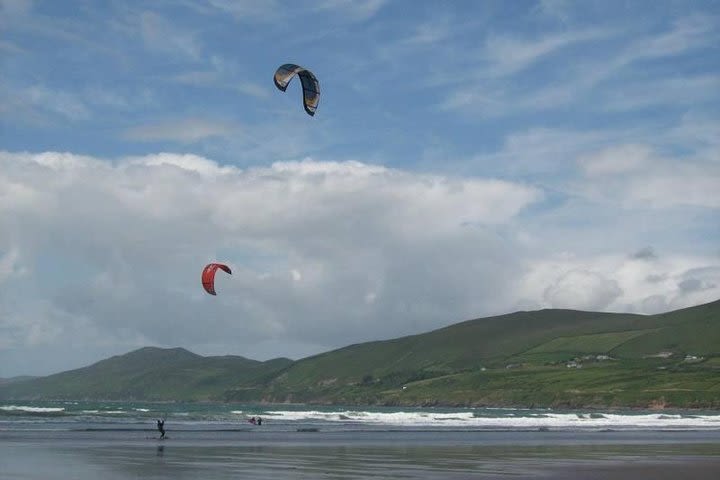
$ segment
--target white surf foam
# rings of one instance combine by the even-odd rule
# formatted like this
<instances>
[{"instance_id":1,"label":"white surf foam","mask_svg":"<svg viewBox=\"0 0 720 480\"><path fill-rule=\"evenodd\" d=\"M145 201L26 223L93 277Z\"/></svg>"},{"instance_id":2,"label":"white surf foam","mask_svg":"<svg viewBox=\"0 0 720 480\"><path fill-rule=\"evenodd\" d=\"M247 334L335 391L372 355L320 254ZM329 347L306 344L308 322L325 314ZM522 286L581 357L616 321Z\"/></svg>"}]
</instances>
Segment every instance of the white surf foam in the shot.
<instances>
[{"instance_id":1,"label":"white surf foam","mask_svg":"<svg viewBox=\"0 0 720 480\"><path fill-rule=\"evenodd\" d=\"M497 415L488 412L484 416L482 411L466 411L438 413L430 411L406 412L378 412L356 411L327 412L311 410L312 411L268 411L265 415L276 420L293 421L312 421L408 427L447 427L497 429L536 429L540 428L559 429L682 429L720 429L720 415L688 415L655 413L639 414L623 414L599 412L573 413L534 412L526 411Z\"/></svg>"},{"instance_id":2,"label":"white surf foam","mask_svg":"<svg viewBox=\"0 0 720 480\"><path fill-rule=\"evenodd\" d=\"M7 406L0 406L0 410L11 412L17 412L40 413L59 413L64 411L66 409L63 407L36 407L20 405L11 405Z\"/></svg>"}]
</instances>

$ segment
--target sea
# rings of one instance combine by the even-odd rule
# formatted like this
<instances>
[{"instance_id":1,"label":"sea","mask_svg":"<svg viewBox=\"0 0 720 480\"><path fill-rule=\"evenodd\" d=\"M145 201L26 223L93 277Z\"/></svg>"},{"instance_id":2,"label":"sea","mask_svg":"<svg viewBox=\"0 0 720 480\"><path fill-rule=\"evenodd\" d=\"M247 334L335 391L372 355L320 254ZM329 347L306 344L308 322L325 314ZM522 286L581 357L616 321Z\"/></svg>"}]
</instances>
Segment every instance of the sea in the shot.
<instances>
[{"instance_id":1,"label":"sea","mask_svg":"<svg viewBox=\"0 0 720 480\"><path fill-rule=\"evenodd\" d=\"M238 478L282 479L477 478L568 478L720 478L720 412L696 410L557 410L549 409L322 406L289 404L169 403L88 401L0 401L0 479L33 479ZM156 427L157 419L165 419L166 438L162 439ZM259 417L263 424L250 423Z\"/></svg>"}]
</instances>

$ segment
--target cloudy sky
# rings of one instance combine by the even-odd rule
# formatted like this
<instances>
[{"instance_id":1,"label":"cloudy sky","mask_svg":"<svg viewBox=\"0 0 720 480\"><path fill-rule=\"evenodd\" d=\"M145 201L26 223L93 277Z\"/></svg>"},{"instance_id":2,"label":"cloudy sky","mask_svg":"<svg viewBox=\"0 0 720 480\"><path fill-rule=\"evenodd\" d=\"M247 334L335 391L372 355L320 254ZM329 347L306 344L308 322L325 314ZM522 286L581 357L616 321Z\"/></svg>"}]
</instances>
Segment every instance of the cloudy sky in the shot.
<instances>
[{"instance_id":1,"label":"cloudy sky","mask_svg":"<svg viewBox=\"0 0 720 480\"><path fill-rule=\"evenodd\" d=\"M202 354L237 354L262 360L280 356L295 358L358 342L418 333L472 318L529 309L566 308L651 314L720 299L720 1L515 1L322 0L314 1L187 0L134 2L0 0L0 377L58 372L143 346L181 346ZM296 79L284 94L271 83L275 68L288 61L312 69L321 82L321 100L314 118L304 112ZM218 273L216 298L202 291L199 272L211 260L229 264L234 274Z\"/></svg>"}]
</instances>

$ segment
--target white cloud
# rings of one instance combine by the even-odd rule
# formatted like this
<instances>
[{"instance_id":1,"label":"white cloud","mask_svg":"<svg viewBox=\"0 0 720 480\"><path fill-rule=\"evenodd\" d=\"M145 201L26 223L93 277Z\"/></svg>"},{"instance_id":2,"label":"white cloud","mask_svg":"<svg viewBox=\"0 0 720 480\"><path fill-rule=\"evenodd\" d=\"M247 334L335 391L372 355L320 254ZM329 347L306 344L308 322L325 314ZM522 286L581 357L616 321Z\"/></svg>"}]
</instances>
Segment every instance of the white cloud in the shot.
<instances>
[{"instance_id":1,"label":"white cloud","mask_svg":"<svg viewBox=\"0 0 720 480\"><path fill-rule=\"evenodd\" d=\"M385 4L387 0L323 0L316 5L316 9L332 11L341 15L345 18L358 21L366 20L374 16Z\"/></svg>"},{"instance_id":2,"label":"white cloud","mask_svg":"<svg viewBox=\"0 0 720 480\"><path fill-rule=\"evenodd\" d=\"M600 101L601 108L611 111L628 111L657 106L676 106L685 107L702 104L714 98L720 98L720 76L708 74L709 75L689 75L672 78L649 79L645 78L637 82L627 82L616 86L606 94L606 98Z\"/></svg>"},{"instance_id":3,"label":"white cloud","mask_svg":"<svg viewBox=\"0 0 720 480\"><path fill-rule=\"evenodd\" d=\"M105 86L95 86L87 89L83 94L89 103L95 106L105 107L120 110L125 110L130 108L136 102L117 92L110 89ZM147 107L149 97L147 94L137 96L141 97L145 107Z\"/></svg>"},{"instance_id":4,"label":"white cloud","mask_svg":"<svg viewBox=\"0 0 720 480\"><path fill-rule=\"evenodd\" d=\"M25 274L27 271L20 263L20 256L19 249L16 247L3 254L0 251L0 284L12 278L12 277Z\"/></svg>"},{"instance_id":5,"label":"white cloud","mask_svg":"<svg viewBox=\"0 0 720 480\"><path fill-rule=\"evenodd\" d=\"M670 309L674 309L683 308L716 300L720 297L720 266L716 260L714 265L711 263L701 266L692 267L674 276L669 280L673 282L673 289L670 293L666 295L666 302Z\"/></svg>"},{"instance_id":6,"label":"white cloud","mask_svg":"<svg viewBox=\"0 0 720 480\"><path fill-rule=\"evenodd\" d=\"M269 92L267 88L257 84L246 82L238 82L237 84L231 85L230 84L229 88L233 88L239 92L243 94L259 98L265 98L269 96Z\"/></svg>"},{"instance_id":7,"label":"white cloud","mask_svg":"<svg viewBox=\"0 0 720 480\"><path fill-rule=\"evenodd\" d=\"M655 314L664 312L670 310L670 309L667 303L667 299L662 295L651 295L643 300L641 304L641 311L648 314Z\"/></svg>"},{"instance_id":8,"label":"white cloud","mask_svg":"<svg viewBox=\"0 0 720 480\"><path fill-rule=\"evenodd\" d=\"M23 202L2 203L0 230L11 233L0 247L7 251L22 246L25 263L36 273L17 285L17 295L30 291L49 307L14 317L28 319L16 342L40 342L73 335L78 327L123 342L132 337L163 345L222 345L224 350L239 353L254 344L291 342L294 349L340 346L352 342L412 333L476 315L480 308L498 308L507 273L518 267L510 246L487 229L510 222L521 209L541 198L537 189L511 182L425 175L357 162L284 162L242 170L193 155L157 154L114 161L49 152L38 154L1 153L0 160L3 181L31 192ZM198 286L199 271L208 260L228 261L234 275L218 279L218 297L208 297ZM494 282L476 282L488 274ZM283 352L265 352L269 357Z\"/></svg>"},{"instance_id":9,"label":"white cloud","mask_svg":"<svg viewBox=\"0 0 720 480\"><path fill-rule=\"evenodd\" d=\"M0 212L13 208L17 208L26 205L31 205L35 203L37 197L41 194L37 190L20 182L11 180L0 175Z\"/></svg>"},{"instance_id":10,"label":"white cloud","mask_svg":"<svg viewBox=\"0 0 720 480\"><path fill-rule=\"evenodd\" d=\"M489 76L503 76L517 73L566 47L607 37L615 32L607 30L587 29L586 30L558 33L530 40L504 36L494 36L487 38L484 57L491 64L482 70Z\"/></svg>"},{"instance_id":11,"label":"white cloud","mask_svg":"<svg viewBox=\"0 0 720 480\"><path fill-rule=\"evenodd\" d=\"M32 0L0 0L0 13L4 17L9 17L25 15L31 11L33 3Z\"/></svg>"},{"instance_id":12,"label":"white cloud","mask_svg":"<svg viewBox=\"0 0 720 480\"><path fill-rule=\"evenodd\" d=\"M640 249L631 255L631 258L644 260L651 261L657 258L657 255L652 246L647 246Z\"/></svg>"},{"instance_id":13,"label":"white cloud","mask_svg":"<svg viewBox=\"0 0 720 480\"><path fill-rule=\"evenodd\" d=\"M364 21L374 16L386 2L386 0L322 0L311 5L306 5L302 3L285 3L274 0L266 0L261 2L244 0L207 0L185 4L201 13L208 14L218 11L230 14L236 21L244 23L253 22L259 22L276 24L287 19L294 19L315 12L328 12L350 21Z\"/></svg>"},{"instance_id":14,"label":"white cloud","mask_svg":"<svg viewBox=\"0 0 720 480\"><path fill-rule=\"evenodd\" d=\"M13 349L69 341L70 337L105 342L112 352L145 344L185 346L206 353L230 352L267 358L287 352L259 348L283 345L292 352L310 353L355 342L421 332L464 319L522 308L555 307L652 313L709 301L720 296L720 270L716 259L667 253L650 247L600 255L581 251L560 255L556 251L583 241L582 232L559 231L556 238L544 231L531 235L518 221L518 212L543 198L537 189L512 182L421 174L353 161L291 161L244 169L220 165L204 156L163 153L110 161L64 153L4 153L0 154L0 192L14 191L13 201L0 203L0 245L0 273L6 279L0 305ZM234 274L218 278L218 297L207 296L197 284L202 265L215 259L229 263ZM617 175L612 155L599 154L586 161L600 169L599 179ZM33 301L22 301L32 291Z\"/></svg>"},{"instance_id":15,"label":"white cloud","mask_svg":"<svg viewBox=\"0 0 720 480\"><path fill-rule=\"evenodd\" d=\"M698 161L692 158L666 158L653 152L649 147L641 145L622 145L605 149L597 153L581 157L579 161L587 176L587 180L578 186L576 193L604 202L616 202L629 207L638 208L667 208L677 206L691 206L711 208L720 208L720 191L717 187L720 183L720 156L716 155L714 161Z\"/></svg>"},{"instance_id":16,"label":"white cloud","mask_svg":"<svg viewBox=\"0 0 720 480\"><path fill-rule=\"evenodd\" d=\"M613 254L581 256L565 252L530 262L526 273L520 278L516 287L519 298L518 305L524 308L545 308L554 307L641 313L652 314L709 302L720 298L720 268L716 259L699 255L693 256L676 254L656 255L650 262L645 258Z\"/></svg>"},{"instance_id":17,"label":"white cloud","mask_svg":"<svg viewBox=\"0 0 720 480\"><path fill-rule=\"evenodd\" d=\"M570 12L575 3L570 0L540 0L537 5L537 11L543 15L558 19L564 22L568 21L570 17Z\"/></svg>"},{"instance_id":18,"label":"white cloud","mask_svg":"<svg viewBox=\"0 0 720 480\"><path fill-rule=\"evenodd\" d=\"M266 0L261 2L241 0L208 0L207 2L211 7L231 14L237 21L261 21L268 22L283 16L283 12L286 7L275 0Z\"/></svg>"},{"instance_id":19,"label":"white cloud","mask_svg":"<svg viewBox=\"0 0 720 480\"><path fill-rule=\"evenodd\" d=\"M190 71L175 75L171 77L171 81L182 84L208 88L221 88L258 98L264 98L269 96L269 92L267 88L257 84L245 81L236 81L222 72L215 70L198 70L194 71Z\"/></svg>"},{"instance_id":20,"label":"white cloud","mask_svg":"<svg viewBox=\"0 0 720 480\"><path fill-rule=\"evenodd\" d=\"M679 124L671 129L665 136L669 141L686 146L700 152L698 156L709 160L715 162L718 156L717 152L720 151L720 121L716 118L709 116L705 116L691 112L684 115Z\"/></svg>"},{"instance_id":21,"label":"white cloud","mask_svg":"<svg viewBox=\"0 0 720 480\"><path fill-rule=\"evenodd\" d=\"M16 123L54 126L63 121L69 121L79 123L98 118L101 114L110 111L118 111L127 112L133 110L137 110L141 107L145 110L154 103L153 96L146 91L138 92L133 95L126 95L105 86L90 85L76 91L48 87L41 84L21 87L4 82L0 78L0 111L5 119L11 119Z\"/></svg>"},{"instance_id":22,"label":"white cloud","mask_svg":"<svg viewBox=\"0 0 720 480\"><path fill-rule=\"evenodd\" d=\"M616 61L617 66L628 64L642 59L664 57L680 54L690 50L715 44L718 38L718 17L696 15L677 19L670 30L658 35L647 36L631 43L623 53Z\"/></svg>"},{"instance_id":23,"label":"white cloud","mask_svg":"<svg viewBox=\"0 0 720 480\"><path fill-rule=\"evenodd\" d=\"M672 79L643 78L636 88L628 87L630 98L625 104L622 90L615 90L603 84L642 62L659 60L684 55L700 49L716 45L720 38L717 17L688 16L675 21L669 29L659 33L639 35L629 31L599 29L549 34L542 38L530 41L509 37L489 37L486 51L469 67L466 62L462 75L456 71L453 77L457 86L439 104L440 110L465 111L485 117L507 116L527 112L548 110L567 106L582 98L584 103L596 92L600 92L600 101L590 103L591 108L606 110L624 110L658 104L687 106L703 98L690 88L694 85L713 96L715 80L712 75L699 76L678 74ZM600 54L595 53L568 63L561 76L541 79L530 88L522 81L519 86L507 82L507 76L515 74L562 49L582 42L607 40L612 42L635 37L619 50L613 42ZM682 87L681 95L672 93Z\"/></svg>"},{"instance_id":24,"label":"white cloud","mask_svg":"<svg viewBox=\"0 0 720 480\"><path fill-rule=\"evenodd\" d=\"M238 131L239 126L231 122L220 121L197 118L182 118L178 119L173 119L151 124L142 125L126 130L124 134L125 138L132 140L152 142L157 141L169 141L187 144L194 143L207 138L228 136Z\"/></svg>"},{"instance_id":25,"label":"white cloud","mask_svg":"<svg viewBox=\"0 0 720 480\"><path fill-rule=\"evenodd\" d=\"M171 77L170 80L181 84L205 87L210 87L218 85L220 83L221 79L219 72L212 70L194 70L177 74Z\"/></svg>"},{"instance_id":26,"label":"white cloud","mask_svg":"<svg viewBox=\"0 0 720 480\"><path fill-rule=\"evenodd\" d=\"M180 155L180 154L161 153L126 159L126 162L131 165L137 165L150 167L167 165L177 167L184 170L199 173L206 177L216 176L226 174L239 173L240 171L234 167L230 166L220 166L215 162L199 156L191 154Z\"/></svg>"},{"instance_id":27,"label":"white cloud","mask_svg":"<svg viewBox=\"0 0 720 480\"><path fill-rule=\"evenodd\" d=\"M434 47L439 43L449 38L454 33L454 29L458 26L450 19L446 17L441 19L434 18L429 22L417 25L412 34L402 40L402 44L411 45L426 45ZM392 57L392 55L387 55L387 57Z\"/></svg>"},{"instance_id":28,"label":"white cloud","mask_svg":"<svg viewBox=\"0 0 720 480\"><path fill-rule=\"evenodd\" d=\"M150 50L175 56L182 55L194 59L199 59L201 52L201 46L194 33L175 26L162 16L153 12L146 11L140 14L139 21L140 34L146 47Z\"/></svg>"},{"instance_id":29,"label":"white cloud","mask_svg":"<svg viewBox=\"0 0 720 480\"><path fill-rule=\"evenodd\" d=\"M76 94L69 92L51 89L41 86L34 86L19 91L20 96L26 104L40 110L44 110L61 116L71 120L87 120L91 115L91 111L82 99Z\"/></svg>"},{"instance_id":30,"label":"white cloud","mask_svg":"<svg viewBox=\"0 0 720 480\"><path fill-rule=\"evenodd\" d=\"M13 54L19 54L26 53L26 50L20 47L13 43L9 42L0 41L0 50L4 50L6 52Z\"/></svg>"},{"instance_id":31,"label":"white cloud","mask_svg":"<svg viewBox=\"0 0 720 480\"><path fill-rule=\"evenodd\" d=\"M604 310L623 293L616 281L607 278L597 272L584 270L572 270L562 275L546 288L543 298L554 308L576 308L593 311Z\"/></svg>"},{"instance_id":32,"label":"white cloud","mask_svg":"<svg viewBox=\"0 0 720 480\"><path fill-rule=\"evenodd\" d=\"M651 150L648 146L629 144L608 148L590 155L580 157L579 162L588 176L596 176L617 174L621 174L630 171L637 171L639 168L651 166Z\"/></svg>"},{"instance_id":33,"label":"white cloud","mask_svg":"<svg viewBox=\"0 0 720 480\"><path fill-rule=\"evenodd\" d=\"M594 131L583 131L567 129L532 128L525 130L513 132L505 137L501 149L496 152L478 155L469 160L472 164L485 171L499 172L505 174L520 174L524 175L551 172L562 172L562 178L575 168L578 157L582 157L587 151L604 147L612 140L612 132Z\"/></svg>"},{"instance_id":34,"label":"white cloud","mask_svg":"<svg viewBox=\"0 0 720 480\"><path fill-rule=\"evenodd\" d=\"M623 193L628 203L634 205L646 204L654 208L665 208L682 205L712 208L720 208L720 165L710 168L698 165L662 165L657 172L653 172L643 175L638 175L630 179Z\"/></svg>"},{"instance_id":35,"label":"white cloud","mask_svg":"<svg viewBox=\"0 0 720 480\"><path fill-rule=\"evenodd\" d=\"M251 96L258 98L264 98L269 96L269 90L265 86L246 80L247 72L237 64L237 62L220 55L215 54L210 56L207 68L198 70L191 70L171 76L170 80L177 83L199 87L216 89L220 88L233 92Z\"/></svg>"}]
</instances>

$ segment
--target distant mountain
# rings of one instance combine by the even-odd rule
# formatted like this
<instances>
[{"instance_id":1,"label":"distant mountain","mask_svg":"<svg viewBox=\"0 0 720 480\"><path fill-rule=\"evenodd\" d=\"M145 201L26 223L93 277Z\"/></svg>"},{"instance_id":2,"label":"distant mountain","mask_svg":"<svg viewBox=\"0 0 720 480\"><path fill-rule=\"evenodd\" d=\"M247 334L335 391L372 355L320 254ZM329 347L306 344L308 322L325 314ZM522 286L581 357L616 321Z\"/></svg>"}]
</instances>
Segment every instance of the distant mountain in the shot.
<instances>
[{"instance_id":1,"label":"distant mountain","mask_svg":"<svg viewBox=\"0 0 720 480\"><path fill-rule=\"evenodd\" d=\"M9 384L15 382L29 380L39 377L24 375L22 376L18 376L7 378L0 378L0 385Z\"/></svg>"},{"instance_id":2,"label":"distant mountain","mask_svg":"<svg viewBox=\"0 0 720 480\"><path fill-rule=\"evenodd\" d=\"M720 300L711 303L658 315L641 315L553 309L510 314L468 321L426 333L390 340L357 344L293 362L284 358L261 363L241 357L203 357L182 349L146 348L96 363L89 367L40 378L0 386L0 398L84 398L164 400L209 399L236 401L294 402L368 404L536 406L667 406L720 408Z\"/></svg>"},{"instance_id":3,"label":"distant mountain","mask_svg":"<svg viewBox=\"0 0 720 480\"><path fill-rule=\"evenodd\" d=\"M164 349L152 347L145 347L120 356L115 356L86 367L40 378L5 385L0 388L0 398L120 399L164 400L198 400L219 398L227 389L239 389L246 385L258 385L292 363L289 359L283 358L261 362L238 356L203 357L182 348Z\"/></svg>"}]
</instances>

